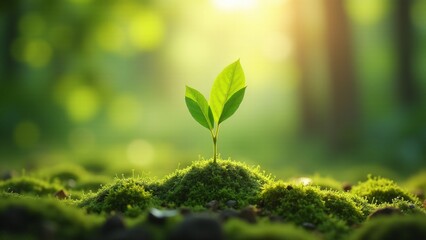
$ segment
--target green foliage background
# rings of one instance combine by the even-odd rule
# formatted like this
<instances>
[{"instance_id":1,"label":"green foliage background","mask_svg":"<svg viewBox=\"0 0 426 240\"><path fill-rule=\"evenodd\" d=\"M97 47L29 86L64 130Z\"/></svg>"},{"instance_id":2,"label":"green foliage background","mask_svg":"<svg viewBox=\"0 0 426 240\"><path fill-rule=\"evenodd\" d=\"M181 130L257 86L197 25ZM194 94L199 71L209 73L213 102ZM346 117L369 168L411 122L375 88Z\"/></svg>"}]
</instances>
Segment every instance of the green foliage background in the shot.
<instances>
[{"instance_id":1,"label":"green foliage background","mask_svg":"<svg viewBox=\"0 0 426 240\"><path fill-rule=\"evenodd\" d=\"M323 134L303 135L298 93L300 70L295 61L295 50L289 25L293 16L289 1L260 1L254 5L228 6L219 1L174 1L126 0L122 1L86 0L49 1L35 0L21 0L0 2L0 170L30 168L58 162L76 162L94 171L105 172L111 175L131 172L132 167L138 171L162 176L182 165L187 165L201 156L209 158L211 154L211 141L202 128L196 125L187 112L184 100L185 85L197 86L204 94L209 91L212 81L227 64L240 57L245 72L248 88L238 114L223 124L219 149L221 156L256 164L278 176L287 177L318 172L341 179L355 180L370 173L398 179L425 167L426 159L426 97L426 22L423 13L426 9L425 1L417 0L413 1L410 17L414 36L412 43L415 49L413 70L421 96L417 105L409 109L399 107L396 80L397 59L394 38L395 3L383 0L365 1L345 0L345 11L350 20L360 105L362 118L359 127L353 131L361 134L359 143L339 152L331 151ZM329 121L330 97L327 84L328 75L324 69L324 50L319 37L324 30L323 17L316 9L319 2L307 8L314 68L308 73L316 76L312 85L315 108L324 123Z\"/></svg>"}]
</instances>

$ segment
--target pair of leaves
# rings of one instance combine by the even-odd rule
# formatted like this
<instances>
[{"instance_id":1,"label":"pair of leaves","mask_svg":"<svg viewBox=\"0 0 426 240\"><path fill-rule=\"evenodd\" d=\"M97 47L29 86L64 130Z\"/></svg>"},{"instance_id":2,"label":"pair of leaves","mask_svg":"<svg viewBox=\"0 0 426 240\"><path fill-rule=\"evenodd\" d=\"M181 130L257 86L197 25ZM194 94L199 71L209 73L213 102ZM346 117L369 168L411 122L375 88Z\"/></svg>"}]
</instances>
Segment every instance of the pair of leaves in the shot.
<instances>
[{"instance_id":1,"label":"pair of leaves","mask_svg":"<svg viewBox=\"0 0 426 240\"><path fill-rule=\"evenodd\" d=\"M244 73L239 60L226 67L216 78L210 94L209 104L205 97L197 90L187 86L186 89L185 99L188 109L195 120L203 126L211 130L214 128L215 124L220 124L234 114L242 102L245 92L246 86Z\"/></svg>"}]
</instances>

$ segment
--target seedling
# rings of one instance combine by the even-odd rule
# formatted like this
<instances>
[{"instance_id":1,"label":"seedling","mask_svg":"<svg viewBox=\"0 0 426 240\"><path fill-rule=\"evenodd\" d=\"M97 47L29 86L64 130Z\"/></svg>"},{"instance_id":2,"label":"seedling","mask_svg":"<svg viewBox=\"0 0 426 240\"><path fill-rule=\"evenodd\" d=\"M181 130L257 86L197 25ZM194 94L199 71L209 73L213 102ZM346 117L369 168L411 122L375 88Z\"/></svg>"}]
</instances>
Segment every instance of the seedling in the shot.
<instances>
[{"instance_id":1,"label":"seedling","mask_svg":"<svg viewBox=\"0 0 426 240\"><path fill-rule=\"evenodd\" d=\"M200 92L193 88L186 86L185 101L189 111L192 116L197 122L210 131L213 142L213 157L215 164L217 159L217 143L220 124L235 113L242 101L245 93L246 86L244 73L239 60L236 61L228 66L219 74L215 80L211 90L209 102L206 99Z\"/></svg>"}]
</instances>

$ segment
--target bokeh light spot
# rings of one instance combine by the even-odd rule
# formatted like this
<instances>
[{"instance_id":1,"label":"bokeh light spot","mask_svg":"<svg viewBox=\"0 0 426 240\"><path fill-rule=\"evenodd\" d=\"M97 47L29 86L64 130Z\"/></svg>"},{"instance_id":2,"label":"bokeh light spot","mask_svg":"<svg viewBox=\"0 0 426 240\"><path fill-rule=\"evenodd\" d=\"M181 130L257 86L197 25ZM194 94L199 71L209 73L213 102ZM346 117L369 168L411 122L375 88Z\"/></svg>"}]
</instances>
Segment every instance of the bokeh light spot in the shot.
<instances>
[{"instance_id":1,"label":"bokeh light spot","mask_svg":"<svg viewBox=\"0 0 426 240\"><path fill-rule=\"evenodd\" d=\"M164 37L164 24L163 20L159 14L153 11L143 10L138 14L134 16L130 23L129 29L129 33L130 39L133 45L137 48L141 50L150 50L154 49L158 47L162 41Z\"/></svg>"},{"instance_id":2,"label":"bokeh light spot","mask_svg":"<svg viewBox=\"0 0 426 240\"><path fill-rule=\"evenodd\" d=\"M52 50L50 46L46 41L39 39L35 40L31 40L26 43L24 47L23 58L23 59L26 63L32 67L37 68L43 67L47 65L50 61L51 60Z\"/></svg>"},{"instance_id":3,"label":"bokeh light spot","mask_svg":"<svg viewBox=\"0 0 426 240\"><path fill-rule=\"evenodd\" d=\"M129 95L121 95L123 96L116 97L108 107L108 116L110 121L113 126L122 129L131 129L137 125L140 121L141 117L141 105L133 96Z\"/></svg>"},{"instance_id":4,"label":"bokeh light spot","mask_svg":"<svg viewBox=\"0 0 426 240\"><path fill-rule=\"evenodd\" d=\"M14 138L15 144L19 147L23 149L27 149L31 148L35 146L39 140L40 136L40 132L39 128L34 122L30 121L23 121L19 123L18 124L14 130Z\"/></svg>"},{"instance_id":5,"label":"bokeh light spot","mask_svg":"<svg viewBox=\"0 0 426 240\"><path fill-rule=\"evenodd\" d=\"M353 21L358 24L363 25L373 25L377 23L383 19L388 10L388 5L385 0L377 0L373 1L367 0L346 0L346 6L348 14Z\"/></svg>"},{"instance_id":6,"label":"bokeh light spot","mask_svg":"<svg viewBox=\"0 0 426 240\"><path fill-rule=\"evenodd\" d=\"M99 108L99 98L97 92L93 88L85 86L81 86L72 90L69 94L67 100L67 108L70 118L76 122L84 122L89 120L93 118L96 114Z\"/></svg>"},{"instance_id":7,"label":"bokeh light spot","mask_svg":"<svg viewBox=\"0 0 426 240\"><path fill-rule=\"evenodd\" d=\"M130 162L139 165L149 165L153 160L155 155L155 151L154 147L150 143L145 140L139 139L133 141L128 145L127 150L127 156Z\"/></svg>"}]
</instances>

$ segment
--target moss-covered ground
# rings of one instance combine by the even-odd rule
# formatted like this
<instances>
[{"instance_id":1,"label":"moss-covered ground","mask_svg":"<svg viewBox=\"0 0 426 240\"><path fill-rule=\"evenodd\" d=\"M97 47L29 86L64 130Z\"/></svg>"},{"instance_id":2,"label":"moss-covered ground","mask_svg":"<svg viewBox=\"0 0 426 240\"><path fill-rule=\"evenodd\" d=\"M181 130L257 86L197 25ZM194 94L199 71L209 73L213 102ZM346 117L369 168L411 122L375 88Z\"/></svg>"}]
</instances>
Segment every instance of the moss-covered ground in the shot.
<instances>
[{"instance_id":1,"label":"moss-covered ground","mask_svg":"<svg viewBox=\"0 0 426 240\"><path fill-rule=\"evenodd\" d=\"M341 182L329 177L314 176L301 178L275 179L257 167L249 166L244 163L230 160L220 160L215 163L210 160L199 160L184 168L178 169L162 179L153 180L143 176L121 177L112 177L96 174L80 166L70 165L60 165L33 171L27 171L23 174L6 174L0 182L0 239L426 239L426 209L424 195L426 183L426 175L423 171L399 185L390 179L367 175L365 180L353 185Z\"/></svg>"}]
</instances>

